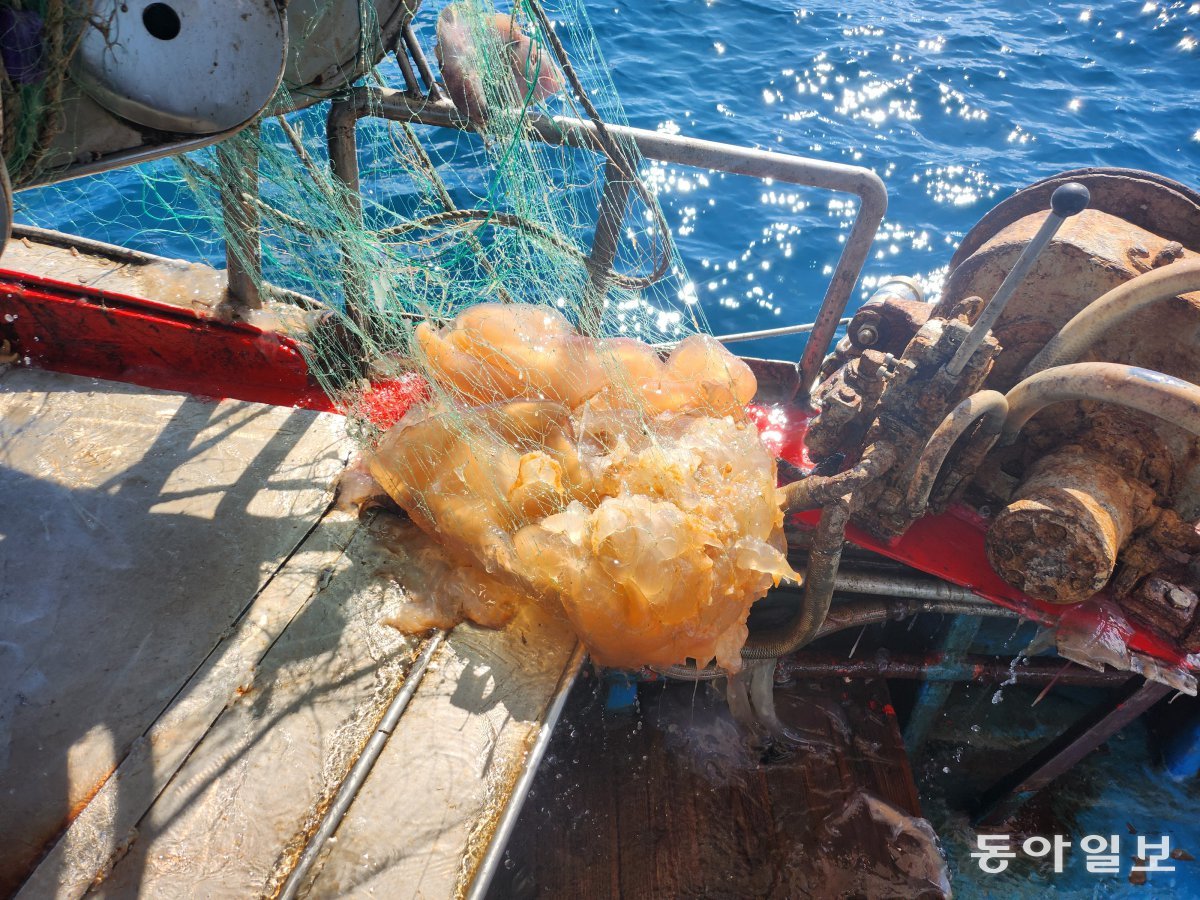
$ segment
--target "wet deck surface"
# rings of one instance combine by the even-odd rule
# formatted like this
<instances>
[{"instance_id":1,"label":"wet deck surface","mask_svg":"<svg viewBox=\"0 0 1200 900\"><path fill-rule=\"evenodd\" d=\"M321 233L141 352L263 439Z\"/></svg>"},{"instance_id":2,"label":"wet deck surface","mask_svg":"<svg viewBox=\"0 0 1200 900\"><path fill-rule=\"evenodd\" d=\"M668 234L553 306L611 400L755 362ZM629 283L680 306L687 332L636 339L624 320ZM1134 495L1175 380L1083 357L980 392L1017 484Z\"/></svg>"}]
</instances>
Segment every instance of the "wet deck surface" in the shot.
<instances>
[{"instance_id":1,"label":"wet deck surface","mask_svg":"<svg viewBox=\"0 0 1200 900\"><path fill-rule=\"evenodd\" d=\"M378 553L358 519L330 508L336 478L354 449L336 416L229 401L218 401L15 367L0 376L0 896L79 896L88 890L107 897L250 896L271 893L283 881L405 678L422 643L382 624L402 600L397 585L378 576ZM561 622L530 621L500 633L460 626L438 649L410 704L338 832L313 871L308 896L451 896L470 880L571 658L574 641Z\"/></svg>"},{"instance_id":2,"label":"wet deck surface","mask_svg":"<svg viewBox=\"0 0 1200 900\"><path fill-rule=\"evenodd\" d=\"M778 713L797 740L787 752L752 750L713 687L642 685L637 709L616 713L603 710L602 692L593 681L577 686L539 774L490 895L494 898L692 898L884 896L940 897L941 862L921 824L918 799L884 681L804 683L777 689Z\"/></svg>"},{"instance_id":3,"label":"wet deck surface","mask_svg":"<svg viewBox=\"0 0 1200 900\"><path fill-rule=\"evenodd\" d=\"M178 395L29 370L12 369L0 376L0 490L4 512L0 527L0 684L0 785L0 895L10 892L47 845L84 807L238 618L259 589L323 515L349 449L328 417L232 402L206 403Z\"/></svg>"},{"instance_id":4,"label":"wet deck surface","mask_svg":"<svg viewBox=\"0 0 1200 900\"><path fill-rule=\"evenodd\" d=\"M5 248L2 268L36 274L54 280L130 296L143 297L201 312L208 312L217 308L224 299L226 273L204 265L125 253L116 247L112 255L101 252L81 252L64 244L68 236L46 231L38 237L16 235ZM38 235L38 229L24 229Z\"/></svg>"}]
</instances>

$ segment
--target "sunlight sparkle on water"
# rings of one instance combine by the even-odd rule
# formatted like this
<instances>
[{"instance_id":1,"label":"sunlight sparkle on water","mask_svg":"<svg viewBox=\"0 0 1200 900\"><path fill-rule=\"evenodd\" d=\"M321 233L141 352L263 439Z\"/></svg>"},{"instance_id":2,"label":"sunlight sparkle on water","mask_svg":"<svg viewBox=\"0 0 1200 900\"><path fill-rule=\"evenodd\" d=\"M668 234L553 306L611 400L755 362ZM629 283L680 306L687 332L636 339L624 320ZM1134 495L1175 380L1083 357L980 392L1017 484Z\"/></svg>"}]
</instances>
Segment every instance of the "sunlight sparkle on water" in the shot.
<instances>
[{"instance_id":1,"label":"sunlight sparkle on water","mask_svg":"<svg viewBox=\"0 0 1200 900\"><path fill-rule=\"evenodd\" d=\"M992 205L1039 176L1077 165L1131 164L1107 137L1118 125L1141 154L1132 164L1172 163L1162 174L1188 181L1200 142L1200 122L1183 97L1198 87L1180 64L1197 58L1199 0L1158 0L1105 6L1085 1L1059 10L1055 21L1013 15L1004 0L984 0L972 14L995 40L982 47L950 12L925 6L915 21L903 21L873 4L800 9L778 0L746 1L754 15L737 18L738 0L691 9L694 21L656 37L665 69L617 79L625 97L645 97L645 109L628 109L633 122L660 122L659 132L725 140L872 168L886 181L891 195L889 209L854 295L865 299L885 275L917 276L932 299L940 292L949 255L973 223ZM712 331L723 334L769 326L782 309L783 324L812 320L855 218L858 202L817 190L647 163L652 188L664 206L684 260L698 277L682 297L673 290L667 302L683 310L696 303L710 312ZM1160 107L1122 103L1141 79L1151 53L1163 70L1178 69L1180 94L1156 93ZM657 15L632 0L621 0L621 28L653 28ZM638 46L623 60L612 41L614 72L638 72L644 48ZM747 347L751 355L796 352L795 343ZM774 42L755 42L768 22L780 33ZM643 223L628 220L641 242L649 235ZM1047 70L1049 53L1054 52L1053 77L1038 77ZM671 68L673 46L681 50L675 70ZM693 115L676 110L676 104L692 105ZM648 326L670 324L653 315Z\"/></svg>"}]
</instances>

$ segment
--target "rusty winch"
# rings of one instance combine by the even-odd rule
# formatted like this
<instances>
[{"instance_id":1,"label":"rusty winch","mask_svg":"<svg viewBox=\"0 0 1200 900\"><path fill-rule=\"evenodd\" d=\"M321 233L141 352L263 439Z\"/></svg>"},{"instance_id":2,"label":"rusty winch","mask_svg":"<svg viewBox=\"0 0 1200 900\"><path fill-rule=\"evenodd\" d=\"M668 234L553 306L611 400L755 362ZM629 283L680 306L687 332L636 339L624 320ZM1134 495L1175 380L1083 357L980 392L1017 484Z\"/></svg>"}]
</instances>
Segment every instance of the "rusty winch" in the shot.
<instances>
[{"instance_id":1,"label":"rusty winch","mask_svg":"<svg viewBox=\"0 0 1200 900\"><path fill-rule=\"evenodd\" d=\"M1088 169L1064 173L1024 189L994 209L966 236L951 262L944 292L936 304L924 303L914 285L902 279L887 283L857 312L811 394L817 415L810 422L806 445L818 468L786 488L792 511L848 504L852 523L883 542L894 541L925 515L965 504L986 523L986 555L992 569L1012 587L1042 604L1116 603L1119 613L1188 653L1200 652L1200 542L1195 525L1200 509L1200 193L1160 177L1132 170Z\"/></svg>"}]
</instances>

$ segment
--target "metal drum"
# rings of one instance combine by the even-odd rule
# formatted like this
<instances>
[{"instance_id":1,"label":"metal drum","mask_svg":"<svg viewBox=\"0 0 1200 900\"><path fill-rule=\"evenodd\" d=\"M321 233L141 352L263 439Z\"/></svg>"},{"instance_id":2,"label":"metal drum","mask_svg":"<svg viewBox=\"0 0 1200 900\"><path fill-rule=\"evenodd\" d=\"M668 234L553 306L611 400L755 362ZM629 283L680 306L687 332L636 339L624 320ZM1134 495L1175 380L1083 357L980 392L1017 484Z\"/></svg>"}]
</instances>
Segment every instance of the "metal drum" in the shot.
<instances>
[{"instance_id":1,"label":"metal drum","mask_svg":"<svg viewBox=\"0 0 1200 900\"><path fill-rule=\"evenodd\" d=\"M72 63L72 77L106 110L139 125L171 133L210 134L230 130L253 118L269 103L280 83L287 55L287 23L272 0L95 0L92 19L106 26L86 29Z\"/></svg>"},{"instance_id":2,"label":"metal drum","mask_svg":"<svg viewBox=\"0 0 1200 900\"><path fill-rule=\"evenodd\" d=\"M395 44L404 25L410 22L420 0L289 0L286 13L289 23L289 42L288 59L283 82L286 94L278 99L279 109L301 108L325 98L369 71Z\"/></svg>"}]
</instances>

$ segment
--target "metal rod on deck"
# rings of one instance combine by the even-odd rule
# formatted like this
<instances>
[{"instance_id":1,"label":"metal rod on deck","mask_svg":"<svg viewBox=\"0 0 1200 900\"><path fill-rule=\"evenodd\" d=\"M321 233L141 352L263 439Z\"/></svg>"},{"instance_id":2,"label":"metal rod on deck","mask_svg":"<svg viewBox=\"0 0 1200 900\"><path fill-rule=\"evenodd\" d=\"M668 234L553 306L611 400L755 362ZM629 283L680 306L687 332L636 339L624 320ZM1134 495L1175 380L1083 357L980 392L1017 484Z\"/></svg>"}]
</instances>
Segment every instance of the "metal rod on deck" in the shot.
<instances>
[{"instance_id":1,"label":"metal rod on deck","mask_svg":"<svg viewBox=\"0 0 1200 900\"><path fill-rule=\"evenodd\" d=\"M1051 683L1089 687L1112 687L1121 685L1130 679L1130 673L1113 670L1099 672L1057 659L1033 659L1026 665L1014 666L1005 658L977 655L967 655L952 661L939 652L925 656L881 653L877 658L849 659L843 654L804 651L778 661L777 676L782 679L862 678L880 678L940 683L967 682L987 683L1006 682L1037 685Z\"/></svg>"},{"instance_id":2,"label":"metal rod on deck","mask_svg":"<svg viewBox=\"0 0 1200 900\"><path fill-rule=\"evenodd\" d=\"M216 154L222 172L221 185L221 202L226 242L227 290L231 299L242 306L256 309L262 306L260 287L262 280L261 241L261 214L256 204L247 201L243 195L258 197L259 154L256 146L242 134L218 145ZM246 133L257 138L258 130L255 126Z\"/></svg>"},{"instance_id":3,"label":"metal rod on deck","mask_svg":"<svg viewBox=\"0 0 1200 900\"><path fill-rule=\"evenodd\" d=\"M571 691L587 657L582 643L578 643L562 675L547 709L535 741L526 758L524 769L513 788L489 841L488 849L474 873L466 896L467 900L483 900L487 895L489 887L517 822L539 766L548 748L556 725Z\"/></svg>"},{"instance_id":4,"label":"metal rod on deck","mask_svg":"<svg viewBox=\"0 0 1200 900\"><path fill-rule=\"evenodd\" d=\"M446 631L436 631L428 640L423 650L406 675L400 689L389 705L379 724L340 786L331 805L283 885L278 896L282 900L293 900L298 894L327 842L337 829L366 780L422 680L433 655L446 637Z\"/></svg>"}]
</instances>

